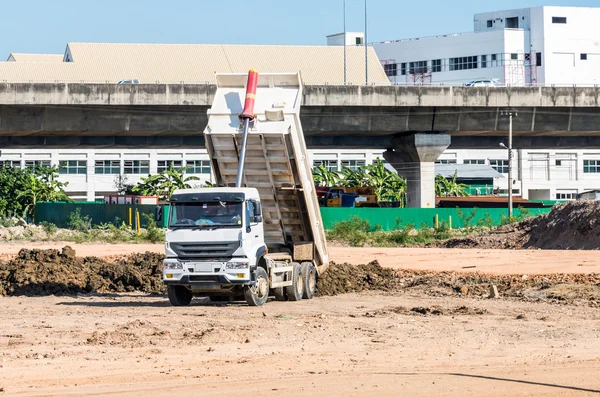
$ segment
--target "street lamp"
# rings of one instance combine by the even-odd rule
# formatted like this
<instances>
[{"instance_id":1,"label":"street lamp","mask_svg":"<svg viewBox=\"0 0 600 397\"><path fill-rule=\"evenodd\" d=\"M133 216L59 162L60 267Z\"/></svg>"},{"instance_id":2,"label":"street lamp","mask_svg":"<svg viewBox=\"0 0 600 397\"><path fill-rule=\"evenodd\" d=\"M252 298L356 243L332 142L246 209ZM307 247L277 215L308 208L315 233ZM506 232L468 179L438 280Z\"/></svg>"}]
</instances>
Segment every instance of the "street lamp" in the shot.
<instances>
[{"instance_id":1,"label":"street lamp","mask_svg":"<svg viewBox=\"0 0 600 397\"><path fill-rule=\"evenodd\" d=\"M518 115L516 111L502 111L500 115L509 117L509 133L508 148L504 143L500 143L500 146L508 150L508 177L509 181L508 186L508 214L510 220L513 215L513 199L512 195L513 191L512 180L512 138L513 120L513 116L515 117Z\"/></svg>"}]
</instances>

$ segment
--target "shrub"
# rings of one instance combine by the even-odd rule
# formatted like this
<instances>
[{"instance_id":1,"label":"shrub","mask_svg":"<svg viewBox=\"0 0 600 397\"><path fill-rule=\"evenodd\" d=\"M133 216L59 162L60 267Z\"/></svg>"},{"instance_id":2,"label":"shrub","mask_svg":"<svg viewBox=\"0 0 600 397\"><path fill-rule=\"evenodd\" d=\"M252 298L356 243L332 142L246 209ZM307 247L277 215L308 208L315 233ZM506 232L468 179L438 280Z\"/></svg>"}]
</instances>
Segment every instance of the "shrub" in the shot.
<instances>
[{"instance_id":1,"label":"shrub","mask_svg":"<svg viewBox=\"0 0 600 397\"><path fill-rule=\"evenodd\" d=\"M53 223L48 222L44 221L45 222L41 222L40 225L48 235L54 235L57 231L58 230L57 226Z\"/></svg>"},{"instance_id":2,"label":"shrub","mask_svg":"<svg viewBox=\"0 0 600 397\"><path fill-rule=\"evenodd\" d=\"M80 208L78 208L69 214L69 220L67 224L70 229L85 233L89 232L92 228L92 221L90 217L86 215L82 217Z\"/></svg>"}]
</instances>

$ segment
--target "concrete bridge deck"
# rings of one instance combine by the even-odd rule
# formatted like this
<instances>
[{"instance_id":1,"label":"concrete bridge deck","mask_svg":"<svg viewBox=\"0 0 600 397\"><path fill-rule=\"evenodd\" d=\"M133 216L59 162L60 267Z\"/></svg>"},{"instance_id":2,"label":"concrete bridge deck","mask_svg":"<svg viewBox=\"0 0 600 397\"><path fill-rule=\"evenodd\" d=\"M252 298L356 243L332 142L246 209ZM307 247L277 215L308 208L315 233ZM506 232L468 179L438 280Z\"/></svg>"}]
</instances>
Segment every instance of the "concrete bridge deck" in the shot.
<instances>
[{"instance_id":1,"label":"concrete bridge deck","mask_svg":"<svg viewBox=\"0 0 600 397\"><path fill-rule=\"evenodd\" d=\"M311 86L305 86L301 117L308 144L313 147L335 146L346 147L385 148L391 135L419 132L449 132L453 138L452 147L496 147L500 136L506 136L509 121L500 115L502 110L510 108L519 111L519 116L514 121L515 145L538 147L600 147L600 87L489 87ZM19 145L20 137L46 137L40 143L51 144L56 137L71 137L72 144L93 144L88 137L103 138L107 144L118 145L120 140L136 141L125 137L137 137L146 142L176 144L172 138L195 137L194 144L201 142L200 134L207 122L206 111L212 102L216 87L212 85L177 85L155 84L133 85L56 83L52 84L18 84L0 83L0 145Z\"/></svg>"}]
</instances>

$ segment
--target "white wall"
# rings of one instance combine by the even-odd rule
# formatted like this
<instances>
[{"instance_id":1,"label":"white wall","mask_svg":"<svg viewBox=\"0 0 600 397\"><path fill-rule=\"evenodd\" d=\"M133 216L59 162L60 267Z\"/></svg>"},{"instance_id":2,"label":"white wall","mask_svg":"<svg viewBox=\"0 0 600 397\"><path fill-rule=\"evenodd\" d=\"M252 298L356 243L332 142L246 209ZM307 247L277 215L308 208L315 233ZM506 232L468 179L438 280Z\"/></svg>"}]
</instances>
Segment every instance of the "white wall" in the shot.
<instances>
[{"instance_id":1,"label":"white wall","mask_svg":"<svg viewBox=\"0 0 600 397\"><path fill-rule=\"evenodd\" d=\"M493 30L500 30L508 28L506 18L518 17L518 28L528 30L530 29L530 9L518 9L514 10L507 10L474 14L474 32L481 32ZM486 25L490 19L492 22L492 27L490 28Z\"/></svg>"},{"instance_id":2,"label":"white wall","mask_svg":"<svg viewBox=\"0 0 600 397\"><path fill-rule=\"evenodd\" d=\"M525 31L518 29L510 30L493 30L485 32L449 35L378 43L372 44L381 62L397 63L397 77L391 81L400 84L414 84L414 79L409 75L401 76L401 64L406 62L409 69L409 62L420 61L427 61L430 71L432 67L431 60L442 59L442 72L431 72L431 83L444 84L463 84L476 79L488 78L497 79L503 82L505 77L505 63L511 64L510 53L520 53L521 76L523 73L524 45L530 41L525 38ZM474 69L449 71L449 58L463 57L478 56L478 67ZM487 68L481 68L481 55L487 55ZM492 54L496 54L497 60L492 62Z\"/></svg>"},{"instance_id":3,"label":"white wall","mask_svg":"<svg viewBox=\"0 0 600 397\"><path fill-rule=\"evenodd\" d=\"M582 85L591 85L600 83L600 30L598 26L600 19L600 8L550 7L543 7L543 13L538 17L543 18L545 41L545 80L546 84L565 85L577 84ZM567 17L567 24L552 23L552 17ZM588 55L588 60L580 60L581 53Z\"/></svg>"},{"instance_id":4,"label":"white wall","mask_svg":"<svg viewBox=\"0 0 600 397\"><path fill-rule=\"evenodd\" d=\"M346 32L345 39L346 37L346 46L364 45L364 32ZM344 33L338 34L327 36L327 46L344 46ZM361 39L361 44L357 44L357 39Z\"/></svg>"},{"instance_id":5,"label":"white wall","mask_svg":"<svg viewBox=\"0 0 600 397\"><path fill-rule=\"evenodd\" d=\"M514 150L513 155L513 191L528 199L556 199L556 193L579 193L592 190L600 190L600 173L584 173L584 160L600 160L600 150ZM94 160L121 160L150 159L150 174L156 174L157 160L209 160L206 150L142 149L18 149L2 149L0 161L50 160L53 165L58 165L60 160L87 160L87 175L60 175L60 181L69 182L66 190L72 198L80 200L90 200L99 199L106 195L115 193L114 182L115 175L95 175ZM311 161L332 160L341 170L342 160L361 160L366 165L371 164L378 158L383 159L383 150L342 149L309 150ZM463 164L467 160L483 160L487 166L494 160L508 160L508 154L505 149L481 150L456 150L448 149L438 159ZM495 185L506 193L508 186L508 175L504 172L504 177L495 181ZM210 174L194 174L201 178L200 185L212 178ZM130 183L137 183L143 175L127 175Z\"/></svg>"}]
</instances>

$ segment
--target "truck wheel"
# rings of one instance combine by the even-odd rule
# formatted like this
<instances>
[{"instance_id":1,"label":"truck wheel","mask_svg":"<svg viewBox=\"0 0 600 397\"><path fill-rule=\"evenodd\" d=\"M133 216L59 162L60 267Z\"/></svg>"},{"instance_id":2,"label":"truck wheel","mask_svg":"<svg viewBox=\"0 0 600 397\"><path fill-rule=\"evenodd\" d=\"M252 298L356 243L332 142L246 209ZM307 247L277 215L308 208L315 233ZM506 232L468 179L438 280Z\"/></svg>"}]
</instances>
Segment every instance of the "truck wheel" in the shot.
<instances>
[{"instance_id":1,"label":"truck wheel","mask_svg":"<svg viewBox=\"0 0 600 397\"><path fill-rule=\"evenodd\" d=\"M304 284L303 299L312 299L316 292L317 277L317 273L314 265L310 262L302 262L302 268L304 279Z\"/></svg>"},{"instance_id":2,"label":"truck wheel","mask_svg":"<svg viewBox=\"0 0 600 397\"><path fill-rule=\"evenodd\" d=\"M276 301L286 301L287 299L285 288L281 287L277 288L274 288L273 291L274 296Z\"/></svg>"},{"instance_id":3,"label":"truck wheel","mask_svg":"<svg viewBox=\"0 0 600 397\"><path fill-rule=\"evenodd\" d=\"M190 290L184 286L176 285L167 285L167 294L170 302L172 306L188 306L191 301L193 296Z\"/></svg>"},{"instance_id":4,"label":"truck wheel","mask_svg":"<svg viewBox=\"0 0 600 397\"><path fill-rule=\"evenodd\" d=\"M267 273L265 269L259 266L256 271L256 281L255 285L251 286L244 286L244 293L247 304L251 306L260 306L264 305L267 301L269 293L269 282Z\"/></svg>"},{"instance_id":5,"label":"truck wheel","mask_svg":"<svg viewBox=\"0 0 600 397\"><path fill-rule=\"evenodd\" d=\"M295 262L293 266L292 277L292 286L285 287L287 296L290 301L298 301L302 299L304 290L303 292L304 279L302 270L303 270L301 265Z\"/></svg>"}]
</instances>

